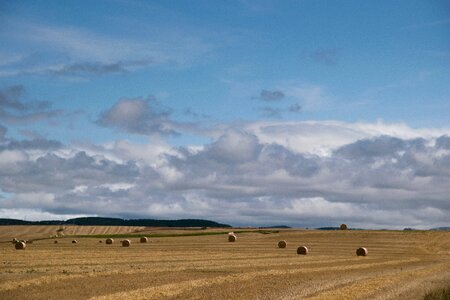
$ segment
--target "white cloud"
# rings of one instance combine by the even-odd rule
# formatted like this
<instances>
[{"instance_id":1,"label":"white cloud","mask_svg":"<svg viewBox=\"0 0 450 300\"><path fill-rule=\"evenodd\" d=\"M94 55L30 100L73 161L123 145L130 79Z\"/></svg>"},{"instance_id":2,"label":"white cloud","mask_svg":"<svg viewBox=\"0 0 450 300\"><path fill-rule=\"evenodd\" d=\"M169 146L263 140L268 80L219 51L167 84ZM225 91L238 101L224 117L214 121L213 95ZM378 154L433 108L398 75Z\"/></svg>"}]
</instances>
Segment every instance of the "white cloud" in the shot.
<instances>
[{"instance_id":1,"label":"white cloud","mask_svg":"<svg viewBox=\"0 0 450 300\"><path fill-rule=\"evenodd\" d=\"M173 155L177 155L178 152L169 145L161 138L157 136L153 136L148 142L147 144L135 144L125 140L120 140L115 142L107 148L112 152L116 154L114 155L126 160L132 160L142 164L157 167L161 166L164 159L164 155L168 154Z\"/></svg>"},{"instance_id":2,"label":"white cloud","mask_svg":"<svg viewBox=\"0 0 450 300\"><path fill-rule=\"evenodd\" d=\"M74 187L72 190L73 193L83 193L87 191L88 187L89 186L84 185L81 185Z\"/></svg>"},{"instance_id":3,"label":"white cloud","mask_svg":"<svg viewBox=\"0 0 450 300\"><path fill-rule=\"evenodd\" d=\"M128 190L135 186L135 184L126 183L122 183L118 182L119 183L106 183L99 186L99 187L103 188L107 188L111 191L113 192L124 191Z\"/></svg>"},{"instance_id":4,"label":"white cloud","mask_svg":"<svg viewBox=\"0 0 450 300\"><path fill-rule=\"evenodd\" d=\"M112 106L101 114L96 123L101 126L115 128L131 133L150 136L165 135L178 135L178 127L182 127L188 125L174 121L170 116L172 111L162 106L157 100L150 96L145 99L141 98L127 99L126 98L120 99Z\"/></svg>"},{"instance_id":5,"label":"white cloud","mask_svg":"<svg viewBox=\"0 0 450 300\"><path fill-rule=\"evenodd\" d=\"M347 218L352 216L355 212L355 206L350 203L335 203L327 201L321 197L314 197L312 198L307 198L295 199L291 201L291 207L285 209L287 213L301 217L328 217Z\"/></svg>"},{"instance_id":6,"label":"white cloud","mask_svg":"<svg viewBox=\"0 0 450 300\"><path fill-rule=\"evenodd\" d=\"M254 134L264 143L276 143L284 146L293 151L301 153L307 153L319 155L330 155L330 151L342 146L356 141L360 139L371 138L384 135L405 139L423 138L428 139L432 139L444 135L450 135L450 128L423 128L415 129L410 127L403 123L386 123L382 121L378 121L374 123L362 122L352 123L336 121L274 121L270 122L256 122L248 123L243 125L245 130Z\"/></svg>"},{"instance_id":7,"label":"white cloud","mask_svg":"<svg viewBox=\"0 0 450 300\"><path fill-rule=\"evenodd\" d=\"M0 166L3 168L14 165L20 162L27 160L27 155L25 152L18 150L9 151L11 150L0 151Z\"/></svg>"},{"instance_id":8,"label":"white cloud","mask_svg":"<svg viewBox=\"0 0 450 300\"><path fill-rule=\"evenodd\" d=\"M306 122L261 122L242 124L239 129L222 124L222 133L210 143L201 146L172 148L160 139L151 139L148 144L137 144L127 141L118 141L105 145L70 146L62 149L43 149L28 156L29 149L23 149L21 153L0 151L3 161L15 168L0 168L0 189L9 195L0 200L0 210L31 209L39 213L79 215L98 215L132 217L176 218L206 218L237 225L263 225L282 224L313 227L339 225L343 221L353 227L388 228L418 227L425 228L448 225L450 182L450 140L447 129L413 129L403 124L324 122Z\"/></svg>"},{"instance_id":9,"label":"white cloud","mask_svg":"<svg viewBox=\"0 0 450 300\"><path fill-rule=\"evenodd\" d=\"M210 153L210 157L219 161L223 161L231 163L236 163L249 161L255 157L259 151L260 145L259 145L257 137L241 131L230 130L223 135L206 150Z\"/></svg>"}]
</instances>

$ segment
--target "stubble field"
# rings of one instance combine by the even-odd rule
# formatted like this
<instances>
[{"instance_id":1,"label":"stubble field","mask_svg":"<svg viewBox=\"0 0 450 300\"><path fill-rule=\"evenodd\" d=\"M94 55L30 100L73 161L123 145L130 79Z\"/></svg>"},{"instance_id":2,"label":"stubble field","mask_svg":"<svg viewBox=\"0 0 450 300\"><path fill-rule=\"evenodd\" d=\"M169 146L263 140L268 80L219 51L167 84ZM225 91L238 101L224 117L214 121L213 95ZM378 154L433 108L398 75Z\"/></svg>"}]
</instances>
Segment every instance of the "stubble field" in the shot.
<instances>
[{"instance_id":1,"label":"stubble field","mask_svg":"<svg viewBox=\"0 0 450 300\"><path fill-rule=\"evenodd\" d=\"M57 231L55 226L2 226L0 230L0 299L270 299L422 299L427 291L446 286L450 281L450 232L414 231L355 231L273 230L261 231L251 230L239 233L236 243L229 243L225 230L181 230L80 226L65 229L66 238L57 238L58 243L54 245L54 239L36 240L24 250L15 250L9 239L13 237L27 239L48 237L49 233ZM119 242L122 238L118 235L113 245L106 245L102 234L135 234L129 238L133 244L128 248L121 247ZM175 236L151 237L149 243L139 243L140 235L155 236L159 235L200 234L191 236ZM369 256L357 257L354 250L362 246L368 248ZM308 246L310 252L306 255L297 255L296 248L302 245ZM76 237L78 243L73 245L67 233L93 237ZM285 240L289 243L284 250L276 247L279 240Z\"/></svg>"}]
</instances>

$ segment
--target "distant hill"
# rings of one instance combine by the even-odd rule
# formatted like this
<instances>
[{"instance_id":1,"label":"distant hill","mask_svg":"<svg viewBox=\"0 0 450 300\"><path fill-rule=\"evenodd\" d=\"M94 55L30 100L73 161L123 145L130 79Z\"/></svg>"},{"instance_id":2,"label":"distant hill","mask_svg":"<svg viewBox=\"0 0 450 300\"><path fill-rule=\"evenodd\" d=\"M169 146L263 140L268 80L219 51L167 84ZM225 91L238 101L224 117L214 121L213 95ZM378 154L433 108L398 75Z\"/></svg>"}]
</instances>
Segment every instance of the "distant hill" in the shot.
<instances>
[{"instance_id":1,"label":"distant hill","mask_svg":"<svg viewBox=\"0 0 450 300\"><path fill-rule=\"evenodd\" d=\"M57 220L49 221L27 221L16 219L14 219L0 218L0 226L3 225L60 225L65 224L65 221L55 221Z\"/></svg>"},{"instance_id":2,"label":"distant hill","mask_svg":"<svg viewBox=\"0 0 450 300\"><path fill-rule=\"evenodd\" d=\"M318 227L320 228L315 228L318 230L341 230L340 227ZM348 228L348 230L366 230L363 228Z\"/></svg>"},{"instance_id":3,"label":"distant hill","mask_svg":"<svg viewBox=\"0 0 450 300\"><path fill-rule=\"evenodd\" d=\"M340 228L338 227L320 227L315 229L319 230L340 230Z\"/></svg>"},{"instance_id":4,"label":"distant hill","mask_svg":"<svg viewBox=\"0 0 450 300\"><path fill-rule=\"evenodd\" d=\"M292 228L292 227L285 225L275 225L273 226L269 226L259 227L259 229L273 229L271 228L275 229L277 228L286 229Z\"/></svg>"},{"instance_id":5,"label":"distant hill","mask_svg":"<svg viewBox=\"0 0 450 300\"><path fill-rule=\"evenodd\" d=\"M436 228L432 228L431 230L446 231L450 231L450 227L440 227Z\"/></svg>"},{"instance_id":6,"label":"distant hill","mask_svg":"<svg viewBox=\"0 0 450 300\"><path fill-rule=\"evenodd\" d=\"M27 221L15 219L0 219L0 226L3 225L73 225L104 226L134 226L157 227L231 227L230 225L218 223L213 221L198 219L163 220L149 219L129 219L129 220L118 218L90 217L83 217L81 218L76 218L63 221L50 220L42 221Z\"/></svg>"}]
</instances>

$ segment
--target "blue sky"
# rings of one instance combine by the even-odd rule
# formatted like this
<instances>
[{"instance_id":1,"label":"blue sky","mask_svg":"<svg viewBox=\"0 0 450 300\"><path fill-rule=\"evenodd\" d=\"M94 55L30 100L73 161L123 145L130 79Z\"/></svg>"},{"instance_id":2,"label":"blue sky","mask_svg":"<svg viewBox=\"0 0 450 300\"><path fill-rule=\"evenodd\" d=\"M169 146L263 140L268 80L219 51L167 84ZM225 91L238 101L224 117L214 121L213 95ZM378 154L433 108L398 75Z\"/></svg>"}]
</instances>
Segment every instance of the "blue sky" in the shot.
<instances>
[{"instance_id":1,"label":"blue sky","mask_svg":"<svg viewBox=\"0 0 450 300\"><path fill-rule=\"evenodd\" d=\"M427 227L443 225L449 214L449 171L442 170L450 156L446 140L450 132L450 9L447 1L246 1L106 1L25 1L0 3L0 157L4 168L0 176L0 215L5 217L60 218L77 215L99 215L168 218L190 217L209 218L240 225L269 225L282 222L295 226L331 225L347 220L358 226L377 228ZM385 219L362 220L363 215L384 215L388 211L395 216ZM84 172L95 174L91 181L83 180ZM390 183L371 180L376 176L387 178ZM60 187L53 186L62 177L66 183ZM348 181L341 180L342 172L348 172ZM261 176L249 176L259 171ZM392 199L400 199L392 206Z\"/></svg>"}]
</instances>

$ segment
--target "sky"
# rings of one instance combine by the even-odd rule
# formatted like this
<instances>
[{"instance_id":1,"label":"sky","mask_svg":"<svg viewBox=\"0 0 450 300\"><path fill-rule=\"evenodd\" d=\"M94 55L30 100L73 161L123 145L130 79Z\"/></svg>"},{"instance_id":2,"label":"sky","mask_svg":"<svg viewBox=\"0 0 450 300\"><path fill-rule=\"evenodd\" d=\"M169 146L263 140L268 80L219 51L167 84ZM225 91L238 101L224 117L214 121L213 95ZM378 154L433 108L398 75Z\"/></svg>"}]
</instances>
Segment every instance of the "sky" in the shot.
<instances>
[{"instance_id":1,"label":"sky","mask_svg":"<svg viewBox=\"0 0 450 300\"><path fill-rule=\"evenodd\" d=\"M298 227L337 226L343 222L354 228L430 228L450 225L450 6L447 0L399 0L395 1L323 0L137 1L110 0L84 1L0 1L0 218L35 220L92 216L169 219L202 218L239 226L288 225Z\"/></svg>"}]
</instances>

